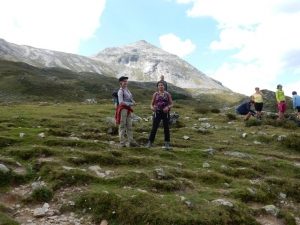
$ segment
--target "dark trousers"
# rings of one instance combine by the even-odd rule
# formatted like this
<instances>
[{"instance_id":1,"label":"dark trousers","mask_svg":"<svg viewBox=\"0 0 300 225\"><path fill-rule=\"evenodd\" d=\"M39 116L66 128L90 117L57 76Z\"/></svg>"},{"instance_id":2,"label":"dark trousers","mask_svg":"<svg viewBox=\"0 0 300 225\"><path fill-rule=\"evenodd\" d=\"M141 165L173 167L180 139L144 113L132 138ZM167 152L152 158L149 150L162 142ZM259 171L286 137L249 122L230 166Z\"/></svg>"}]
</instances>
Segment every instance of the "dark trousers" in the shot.
<instances>
[{"instance_id":1,"label":"dark trousers","mask_svg":"<svg viewBox=\"0 0 300 225\"><path fill-rule=\"evenodd\" d=\"M164 111L156 111L153 115L153 120L152 129L149 137L149 141L152 143L153 143L156 135L157 130L159 126L161 120L163 120L164 134L164 138L165 142L170 142L170 138L169 123L169 112L167 113L162 112Z\"/></svg>"}]
</instances>

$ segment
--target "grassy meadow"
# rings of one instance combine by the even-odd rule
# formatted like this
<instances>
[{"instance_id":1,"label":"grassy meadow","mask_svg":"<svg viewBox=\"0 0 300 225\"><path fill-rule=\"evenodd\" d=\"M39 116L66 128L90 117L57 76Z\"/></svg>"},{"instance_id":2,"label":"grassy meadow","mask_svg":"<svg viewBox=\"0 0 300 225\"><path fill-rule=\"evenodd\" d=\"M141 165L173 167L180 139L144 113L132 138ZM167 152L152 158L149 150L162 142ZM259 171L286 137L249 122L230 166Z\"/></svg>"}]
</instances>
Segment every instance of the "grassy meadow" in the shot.
<instances>
[{"instance_id":1,"label":"grassy meadow","mask_svg":"<svg viewBox=\"0 0 300 225\"><path fill-rule=\"evenodd\" d=\"M62 103L58 104L49 102L36 103L2 104L0 108L0 163L9 168L8 172L0 172L0 224L23 224L30 219L39 225L44 217L33 217L32 213L22 214L26 208L36 208L47 202L60 211L59 215L73 213L87 222L81 224L97 224L106 219L110 225L200 225L215 225L219 224L246 225L265 224L265 220L272 224L283 224L294 225L299 224L300 212L300 145L299 127L289 122L279 123L266 117L259 123L253 118L246 124L241 117L234 116L234 111L211 108L192 101L177 100L172 110L180 114L178 122L171 129L171 151L166 151L161 148L163 144L163 129L159 128L153 149L144 148L151 126L151 114L148 101L135 106L135 114L141 118L134 126L134 137L141 147L131 148L118 148L118 135L109 118L114 116L114 109L111 101L103 100L95 104L71 103ZM32 191L31 184L41 180L46 185ZM22 195L23 188L29 191ZM273 211L265 206L274 206Z\"/></svg>"}]
</instances>

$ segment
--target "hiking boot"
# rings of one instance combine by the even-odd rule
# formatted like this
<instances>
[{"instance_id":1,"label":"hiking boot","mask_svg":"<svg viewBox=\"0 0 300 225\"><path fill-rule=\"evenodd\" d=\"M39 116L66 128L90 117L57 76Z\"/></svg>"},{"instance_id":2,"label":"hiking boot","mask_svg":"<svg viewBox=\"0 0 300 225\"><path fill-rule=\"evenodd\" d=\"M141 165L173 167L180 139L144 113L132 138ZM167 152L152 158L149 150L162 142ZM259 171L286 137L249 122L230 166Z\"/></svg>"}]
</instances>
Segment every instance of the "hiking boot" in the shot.
<instances>
[{"instance_id":1,"label":"hiking boot","mask_svg":"<svg viewBox=\"0 0 300 225\"><path fill-rule=\"evenodd\" d=\"M126 147L126 144L125 143L121 143L117 146L120 148L122 148Z\"/></svg>"},{"instance_id":2,"label":"hiking boot","mask_svg":"<svg viewBox=\"0 0 300 225\"><path fill-rule=\"evenodd\" d=\"M170 150L173 148L171 147L169 142L165 142L164 146L161 147L166 150Z\"/></svg>"},{"instance_id":3,"label":"hiking boot","mask_svg":"<svg viewBox=\"0 0 300 225\"><path fill-rule=\"evenodd\" d=\"M153 147L152 142L148 141L148 142L145 146L146 148L150 148Z\"/></svg>"}]
</instances>

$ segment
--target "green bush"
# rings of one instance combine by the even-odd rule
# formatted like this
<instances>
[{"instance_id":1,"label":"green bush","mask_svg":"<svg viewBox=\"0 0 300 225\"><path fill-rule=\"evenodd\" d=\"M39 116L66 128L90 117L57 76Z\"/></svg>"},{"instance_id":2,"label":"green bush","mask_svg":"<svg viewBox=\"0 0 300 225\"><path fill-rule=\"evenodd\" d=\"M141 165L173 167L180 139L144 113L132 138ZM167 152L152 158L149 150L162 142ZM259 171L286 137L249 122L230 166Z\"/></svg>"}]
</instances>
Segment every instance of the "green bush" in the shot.
<instances>
[{"instance_id":1,"label":"green bush","mask_svg":"<svg viewBox=\"0 0 300 225\"><path fill-rule=\"evenodd\" d=\"M45 187L41 187L39 188L34 190L31 195L31 199L36 202L48 202L52 199L53 195L52 189L51 191L49 188Z\"/></svg>"},{"instance_id":2,"label":"green bush","mask_svg":"<svg viewBox=\"0 0 300 225\"><path fill-rule=\"evenodd\" d=\"M220 109L214 108L212 109L211 110L212 113L216 113L217 114L221 112Z\"/></svg>"}]
</instances>

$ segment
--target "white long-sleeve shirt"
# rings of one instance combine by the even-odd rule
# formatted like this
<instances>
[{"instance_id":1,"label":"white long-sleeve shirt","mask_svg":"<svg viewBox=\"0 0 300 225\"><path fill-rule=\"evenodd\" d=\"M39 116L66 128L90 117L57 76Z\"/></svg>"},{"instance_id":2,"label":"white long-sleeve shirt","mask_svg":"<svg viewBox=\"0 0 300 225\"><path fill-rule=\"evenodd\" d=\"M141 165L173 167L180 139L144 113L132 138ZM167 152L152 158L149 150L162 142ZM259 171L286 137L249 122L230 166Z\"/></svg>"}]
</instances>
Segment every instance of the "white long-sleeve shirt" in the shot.
<instances>
[{"instance_id":1,"label":"white long-sleeve shirt","mask_svg":"<svg viewBox=\"0 0 300 225\"><path fill-rule=\"evenodd\" d=\"M119 104L123 103L127 105L128 106L132 106L134 101L133 98L132 94L131 93L128 89L129 88L122 89L124 88L120 88L118 92L118 98Z\"/></svg>"}]
</instances>

